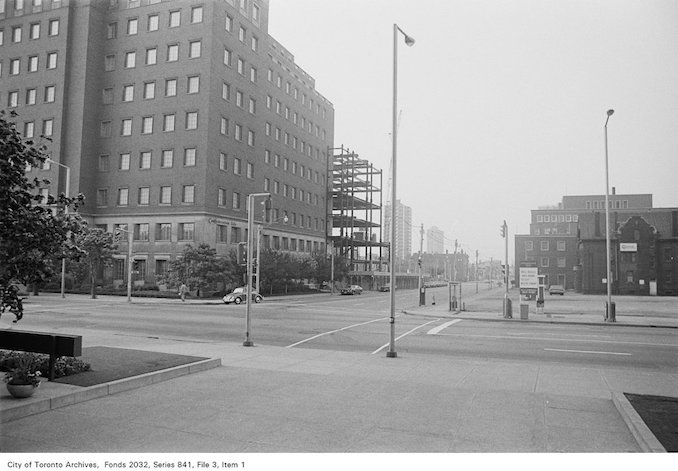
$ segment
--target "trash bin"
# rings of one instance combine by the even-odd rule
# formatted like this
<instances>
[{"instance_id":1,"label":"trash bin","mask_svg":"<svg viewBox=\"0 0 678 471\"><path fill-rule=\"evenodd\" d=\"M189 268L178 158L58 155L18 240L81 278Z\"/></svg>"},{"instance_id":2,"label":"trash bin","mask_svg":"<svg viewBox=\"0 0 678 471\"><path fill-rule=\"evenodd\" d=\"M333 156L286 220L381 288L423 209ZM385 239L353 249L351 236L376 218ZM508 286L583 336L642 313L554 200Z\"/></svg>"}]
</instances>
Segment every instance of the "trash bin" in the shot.
<instances>
[{"instance_id":1,"label":"trash bin","mask_svg":"<svg viewBox=\"0 0 678 471\"><path fill-rule=\"evenodd\" d=\"M612 302L608 305L607 301L605 304L606 308L606 312L605 321L608 322L616 322L616 306L615 302Z\"/></svg>"}]
</instances>

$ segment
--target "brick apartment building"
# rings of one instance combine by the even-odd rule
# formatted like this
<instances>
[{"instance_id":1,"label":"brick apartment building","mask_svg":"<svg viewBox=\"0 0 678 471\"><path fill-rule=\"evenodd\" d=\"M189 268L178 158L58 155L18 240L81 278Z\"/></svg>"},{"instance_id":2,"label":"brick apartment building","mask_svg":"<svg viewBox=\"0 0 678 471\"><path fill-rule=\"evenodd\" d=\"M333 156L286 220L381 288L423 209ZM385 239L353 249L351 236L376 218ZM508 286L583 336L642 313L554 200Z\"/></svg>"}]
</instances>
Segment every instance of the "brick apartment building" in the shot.
<instances>
[{"instance_id":1,"label":"brick apartment building","mask_svg":"<svg viewBox=\"0 0 678 471\"><path fill-rule=\"evenodd\" d=\"M533 261L537 263L539 274L545 275L545 285L559 284L579 292L604 294L607 288L603 281L606 277L605 197L598 195L584 196L565 196L558 206L532 210L532 218L529 235L515 235L515 278L518 285L520 261ZM653 208L652 194L617 195L614 188L609 198L610 207L612 292L616 294L678 295L678 208Z\"/></svg>"},{"instance_id":2,"label":"brick apartment building","mask_svg":"<svg viewBox=\"0 0 678 471\"><path fill-rule=\"evenodd\" d=\"M315 89L315 80L295 64L293 55L268 34L269 0L0 0L0 107L18 113L13 120L24 137L47 144L50 159L60 163L32 169L29 176L51 179L50 193L66 192L66 166L70 171L70 194L84 193L87 203L79 210L91 225L111 231L120 226L134 232L135 284L150 283L187 244L207 243L225 255L246 237L247 195L266 191L272 193L273 222L264 226L262 245L302 255L325 249L328 149L333 147L334 106ZM121 285L126 277L126 243L123 239L110 281Z\"/></svg>"}]
</instances>

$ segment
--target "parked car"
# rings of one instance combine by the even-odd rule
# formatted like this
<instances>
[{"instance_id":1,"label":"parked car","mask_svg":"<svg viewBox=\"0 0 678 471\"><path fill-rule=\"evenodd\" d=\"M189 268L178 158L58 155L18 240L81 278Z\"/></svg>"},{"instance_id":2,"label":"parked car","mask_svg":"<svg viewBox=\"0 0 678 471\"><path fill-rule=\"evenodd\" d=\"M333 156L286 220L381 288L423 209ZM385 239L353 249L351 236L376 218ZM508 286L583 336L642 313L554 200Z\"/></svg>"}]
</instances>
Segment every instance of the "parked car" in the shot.
<instances>
[{"instance_id":1,"label":"parked car","mask_svg":"<svg viewBox=\"0 0 678 471\"><path fill-rule=\"evenodd\" d=\"M232 292L226 295L222 298L223 302L227 304L231 303L240 304L244 301L246 301L247 295L246 296L247 287L240 287L236 288ZM253 290L252 293L252 298L255 303L260 303L264 299L257 291Z\"/></svg>"},{"instance_id":2,"label":"parked car","mask_svg":"<svg viewBox=\"0 0 678 471\"><path fill-rule=\"evenodd\" d=\"M357 285L351 285L349 286L341 289L341 294L344 295L349 295L362 294L363 289L361 286Z\"/></svg>"},{"instance_id":3,"label":"parked car","mask_svg":"<svg viewBox=\"0 0 678 471\"><path fill-rule=\"evenodd\" d=\"M382 292L390 292L390 285L383 285L379 287L379 291Z\"/></svg>"},{"instance_id":4,"label":"parked car","mask_svg":"<svg viewBox=\"0 0 678 471\"><path fill-rule=\"evenodd\" d=\"M549 288L549 295L558 294L562 296L562 294L563 296L565 291L563 286L561 285L551 285Z\"/></svg>"}]
</instances>

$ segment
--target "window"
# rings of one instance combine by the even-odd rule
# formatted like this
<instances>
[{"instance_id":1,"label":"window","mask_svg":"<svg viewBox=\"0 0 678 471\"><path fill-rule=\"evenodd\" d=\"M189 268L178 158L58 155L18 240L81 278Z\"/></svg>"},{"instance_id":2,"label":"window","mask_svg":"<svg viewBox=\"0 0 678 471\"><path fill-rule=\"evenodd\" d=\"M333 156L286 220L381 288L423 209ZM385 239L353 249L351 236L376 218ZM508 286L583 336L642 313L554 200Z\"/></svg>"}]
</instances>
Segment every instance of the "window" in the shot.
<instances>
[{"instance_id":1,"label":"window","mask_svg":"<svg viewBox=\"0 0 678 471\"><path fill-rule=\"evenodd\" d=\"M117 24L116 22L112 22L107 25L107 39L115 39L117 36Z\"/></svg>"},{"instance_id":2,"label":"window","mask_svg":"<svg viewBox=\"0 0 678 471\"><path fill-rule=\"evenodd\" d=\"M132 85L127 85L123 86L123 92L122 101L125 102L129 102L133 101L134 97L134 86Z\"/></svg>"},{"instance_id":3,"label":"window","mask_svg":"<svg viewBox=\"0 0 678 471\"><path fill-rule=\"evenodd\" d=\"M140 154L139 155L139 168L143 169L147 169L151 168L151 152L149 151L145 151Z\"/></svg>"},{"instance_id":4,"label":"window","mask_svg":"<svg viewBox=\"0 0 678 471\"><path fill-rule=\"evenodd\" d=\"M113 89L114 88L110 87L108 88L104 88L102 91L102 100L103 104L112 104L113 102ZM46 86L45 91L45 101L47 101L47 87Z\"/></svg>"},{"instance_id":5,"label":"window","mask_svg":"<svg viewBox=\"0 0 678 471\"><path fill-rule=\"evenodd\" d=\"M120 153L119 166L119 170L129 170L130 168L130 154L128 153L122 153L121 155Z\"/></svg>"},{"instance_id":6,"label":"window","mask_svg":"<svg viewBox=\"0 0 678 471\"><path fill-rule=\"evenodd\" d=\"M134 239L138 241L149 241L149 223L142 223L140 224L135 224L134 229ZM135 264L144 262L136 259ZM140 192L139 194L141 198L141 190L144 190L144 188L140 188ZM146 187L145 190L149 190Z\"/></svg>"},{"instance_id":7,"label":"window","mask_svg":"<svg viewBox=\"0 0 678 471\"><path fill-rule=\"evenodd\" d=\"M196 149L194 148L187 148L185 149L184 158L184 166L188 167L191 166L195 166L196 164Z\"/></svg>"},{"instance_id":8,"label":"window","mask_svg":"<svg viewBox=\"0 0 678 471\"><path fill-rule=\"evenodd\" d=\"M254 166L252 163L248 162L246 166L246 174L247 178L252 179L254 178Z\"/></svg>"},{"instance_id":9,"label":"window","mask_svg":"<svg viewBox=\"0 0 678 471\"><path fill-rule=\"evenodd\" d=\"M255 135L254 131L250 130L248 130L248 145L250 146L254 146L255 144Z\"/></svg>"},{"instance_id":10,"label":"window","mask_svg":"<svg viewBox=\"0 0 678 471\"><path fill-rule=\"evenodd\" d=\"M116 60L115 55L106 55L104 63L105 67L105 71L113 71L115 68L116 64Z\"/></svg>"},{"instance_id":11,"label":"window","mask_svg":"<svg viewBox=\"0 0 678 471\"><path fill-rule=\"evenodd\" d=\"M198 40L197 41L193 41L189 42L189 58L197 58L201 56L201 42L202 41Z\"/></svg>"},{"instance_id":12,"label":"window","mask_svg":"<svg viewBox=\"0 0 678 471\"><path fill-rule=\"evenodd\" d=\"M155 97L155 82L148 82L144 83L144 99L154 99Z\"/></svg>"},{"instance_id":13,"label":"window","mask_svg":"<svg viewBox=\"0 0 678 471\"><path fill-rule=\"evenodd\" d=\"M226 15L225 24L225 30L229 32L231 32L233 27L233 19L230 15Z\"/></svg>"},{"instance_id":14,"label":"window","mask_svg":"<svg viewBox=\"0 0 678 471\"><path fill-rule=\"evenodd\" d=\"M128 188L120 188L118 191L118 196L117 205L120 206L127 206L128 204L128 196L129 192Z\"/></svg>"},{"instance_id":15,"label":"window","mask_svg":"<svg viewBox=\"0 0 678 471\"><path fill-rule=\"evenodd\" d=\"M235 209L240 209L241 207L241 202L240 193L234 192L233 193L232 208Z\"/></svg>"},{"instance_id":16,"label":"window","mask_svg":"<svg viewBox=\"0 0 678 471\"><path fill-rule=\"evenodd\" d=\"M19 96L19 92L17 91L12 91L8 93L8 107L16 107L18 106Z\"/></svg>"},{"instance_id":17,"label":"window","mask_svg":"<svg viewBox=\"0 0 678 471\"><path fill-rule=\"evenodd\" d=\"M170 96L176 96L177 92L177 80L175 79L167 79L165 85L165 96L169 97Z\"/></svg>"},{"instance_id":18,"label":"window","mask_svg":"<svg viewBox=\"0 0 678 471\"><path fill-rule=\"evenodd\" d=\"M239 27L239 32L238 36L240 41L244 43L246 38L246 29L242 26Z\"/></svg>"},{"instance_id":19,"label":"window","mask_svg":"<svg viewBox=\"0 0 678 471\"><path fill-rule=\"evenodd\" d=\"M28 59L28 72L36 72L38 69L38 57L37 55L35 56L29 56Z\"/></svg>"},{"instance_id":20,"label":"window","mask_svg":"<svg viewBox=\"0 0 678 471\"><path fill-rule=\"evenodd\" d=\"M107 206L108 200L108 190L106 189L98 189L97 192L97 206L103 207Z\"/></svg>"},{"instance_id":21,"label":"window","mask_svg":"<svg viewBox=\"0 0 678 471\"><path fill-rule=\"evenodd\" d=\"M98 170L102 172L108 172L110 168L110 156L107 154L103 154L99 156L98 163Z\"/></svg>"},{"instance_id":22,"label":"window","mask_svg":"<svg viewBox=\"0 0 678 471\"><path fill-rule=\"evenodd\" d=\"M183 185L182 198L182 203L189 204L193 204L194 202L195 190L195 186L193 185L185 185L184 187Z\"/></svg>"},{"instance_id":23,"label":"window","mask_svg":"<svg viewBox=\"0 0 678 471\"><path fill-rule=\"evenodd\" d=\"M223 171L227 170L227 154L222 152L220 152L219 159L219 169Z\"/></svg>"},{"instance_id":24,"label":"window","mask_svg":"<svg viewBox=\"0 0 678 471\"><path fill-rule=\"evenodd\" d=\"M225 100L230 100L230 86L229 84L224 82L223 84L222 82L222 98Z\"/></svg>"},{"instance_id":25,"label":"window","mask_svg":"<svg viewBox=\"0 0 678 471\"><path fill-rule=\"evenodd\" d=\"M163 150L161 156L161 160L160 164L161 168L171 168L173 165L173 150L169 149L171 150Z\"/></svg>"},{"instance_id":26,"label":"window","mask_svg":"<svg viewBox=\"0 0 678 471\"><path fill-rule=\"evenodd\" d=\"M241 173L241 160L238 158L234 158L233 161L233 173L237 175L240 175Z\"/></svg>"},{"instance_id":27,"label":"window","mask_svg":"<svg viewBox=\"0 0 678 471\"><path fill-rule=\"evenodd\" d=\"M160 223L156 225L156 240L171 240L171 223Z\"/></svg>"},{"instance_id":28,"label":"window","mask_svg":"<svg viewBox=\"0 0 678 471\"><path fill-rule=\"evenodd\" d=\"M160 191L160 198L159 203L162 204L171 204L172 189L171 186L161 186Z\"/></svg>"},{"instance_id":29,"label":"window","mask_svg":"<svg viewBox=\"0 0 678 471\"><path fill-rule=\"evenodd\" d=\"M157 31L159 26L159 18L158 14L153 14L148 16L147 27L148 31L150 32L154 31Z\"/></svg>"},{"instance_id":30,"label":"window","mask_svg":"<svg viewBox=\"0 0 678 471\"><path fill-rule=\"evenodd\" d=\"M60 23L59 19L53 19L49 21L48 35L51 36L57 36L59 33L59 29Z\"/></svg>"},{"instance_id":31,"label":"window","mask_svg":"<svg viewBox=\"0 0 678 471\"><path fill-rule=\"evenodd\" d=\"M169 28L181 26L180 25L180 12L181 11L177 10L175 11L171 11L169 17Z\"/></svg>"},{"instance_id":32,"label":"window","mask_svg":"<svg viewBox=\"0 0 678 471\"><path fill-rule=\"evenodd\" d=\"M124 136L131 136L132 132L132 119L130 118L128 119L123 119L121 123L121 135Z\"/></svg>"},{"instance_id":33,"label":"window","mask_svg":"<svg viewBox=\"0 0 678 471\"><path fill-rule=\"evenodd\" d=\"M533 251L533 241L525 241L525 250L528 251Z\"/></svg>"},{"instance_id":34,"label":"window","mask_svg":"<svg viewBox=\"0 0 678 471\"><path fill-rule=\"evenodd\" d=\"M177 44L173 44L168 46L167 55L167 61L170 62L177 61L178 59L179 47Z\"/></svg>"},{"instance_id":35,"label":"window","mask_svg":"<svg viewBox=\"0 0 678 471\"><path fill-rule=\"evenodd\" d=\"M250 81L254 83L255 82L257 81L257 69L253 67L250 67Z\"/></svg>"},{"instance_id":36,"label":"window","mask_svg":"<svg viewBox=\"0 0 678 471\"><path fill-rule=\"evenodd\" d=\"M34 135L34 127L35 123L31 121L32 122L26 122L24 125L24 137L27 138L32 138Z\"/></svg>"},{"instance_id":37,"label":"window","mask_svg":"<svg viewBox=\"0 0 678 471\"><path fill-rule=\"evenodd\" d=\"M29 38L33 40L38 39L39 39L40 35L40 23L34 23L30 25L29 34Z\"/></svg>"},{"instance_id":38,"label":"window","mask_svg":"<svg viewBox=\"0 0 678 471\"><path fill-rule=\"evenodd\" d=\"M224 50L223 63L228 66L232 65L231 64L232 58L232 53L229 49L225 48Z\"/></svg>"},{"instance_id":39,"label":"window","mask_svg":"<svg viewBox=\"0 0 678 471\"><path fill-rule=\"evenodd\" d=\"M265 178L264 181L264 186L263 191L265 192L269 192L270 190L270 180L269 178Z\"/></svg>"},{"instance_id":40,"label":"window","mask_svg":"<svg viewBox=\"0 0 678 471\"><path fill-rule=\"evenodd\" d=\"M240 58L238 58L237 63L237 71L240 75L244 75L245 62L244 59Z\"/></svg>"},{"instance_id":41,"label":"window","mask_svg":"<svg viewBox=\"0 0 678 471\"><path fill-rule=\"evenodd\" d=\"M20 26L16 26L12 28L12 42L16 43L21 42L22 36L22 27Z\"/></svg>"},{"instance_id":42,"label":"window","mask_svg":"<svg viewBox=\"0 0 678 471\"><path fill-rule=\"evenodd\" d=\"M194 236L194 223L179 223L179 240L193 240Z\"/></svg>"},{"instance_id":43,"label":"window","mask_svg":"<svg viewBox=\"0 0 678 471\"><path fill-rule=\"evenodd\" d=\"M134 68L136 64L136 52L134 51L130 51L125 53L125 58L124 67L127 68Z\"/></svg>"},{"instance_id":44,"label":"window","mask_svg":"<svg viewBox=\"0 0 678 471\"><path fill-rule=\"evenodd\" d=\"M100 137L104 138L108 138L111 137L112 131L111 132L112 125L111 121L102 121L100 124Z\"/></svg>"},{"instance_id":45,"label":"window","mask_svg":"<svg viewBox=\"0 0 678 471\"><path fill-rule=\"evenodd\" d=\"M163 116L163 131L166 132L173 132L175 129L175 115L173 114L167 114Z\"/></svg>"},{"instance_id":46,"label":"window","mask_svg":"<svg viewBox=\"0 0 678 471\"><path fill-rule=\"evenodd\" d=\"M251 38L251 47L252 51L256 52L258 49L258 39L257 37L253 35Z\"/></svg>"},{"instance_id":47,"label":"window","mask_svg":"<svg viewBox=\"0 0 678 471\"><path fill-rule=\"evenodd\" d=\"M557 241L557 251L565 251L566 249L566 241Z\"/></svg>"},{"instance_id":48,"label":"window","mask_svg":"<svg viewBox=\"0 0 678 471\"><path fill-rule=\"evenodd\" d=\"M150 48L146 50L146 65L153 65L157 64L157 48L153 47L155 48Z\"/></svg>"},{"instance_id":49,"label":"window","mask_svg":"<svg viewBox=\"0 0 678 471\"><path fill-rule=\"evenodd\" d=\"M547 257L541 257L540 262L540 266L543 267L549 267L549 258Z\"/></svg>"},{"instance_id":50,"label":"window","mask_svg":"<svg viewBox=\"0 0 678 471\"><path fill-rule=\"evenodd\" d=\"M240 91L236 91L236 106L242 108L243 104L243 93Z\"/></svg>"},{"instance_id":51,"label":"window","mask_svg":"<svg viewBox=\"0 0 678 471\"><path fill-rule=\"evenodd\" d=\"M27 89L26 94L26 104L29 105L34 105L36 102L37 93L37 89L33 88L34 89Z\"/></svg>"},{"instance_id":52,"label":"window","mask_svg":"<svg viewBox=\"0 0 678 471\"><path fill-rule=\"evenodd\" d=\"M191 23L201 23L203 20L203 7L201 6L196 6L191 9Z\"/></svg>"},{"instance_id":53,"label":"window","mask_svg":"<svg viewBox=\"0 0 678 471\"><path fill-rule=\"evenodd\" d=\"M138 195L138 204L144 206L149 205L150 199L150 187L140 187ZM148 240L148 224L143 224L146 228L146 239L142 239L135 237L138 240Z\"/></svg>"},{"instance_id":54,"label":"window","mask_svg":"<svg viewBox=\"0 0 678 471\"><path fill-rule=\"evenodd\" d=\"M144 134L151 134L153 131L153 118L152 116L148 116L146 117L142 117L142 126L141 133Z\"/></svg>"},{"instance_id":55,"label":"window","mask_svg":"<svg viewBox=\"0 0 678 471\"><path fill-rule=\"evenodd\" d=\"M130 35L136 35L138 31L138 19L136 18L130 18L132 19L128 19L127 26L127 34Z\"/></svg>"},{"instance_id":56,"label":"window","mask_svg":"<svg viewBox=\"0 0 678 471\"><path fill-rule=\"evenodd\" d=\"M43 119L42 135L48 137L52 136L53 132L53 119L45 119L44 121Z\"/></svg>"},{"instance_id":57,"label":"window","mask_svg":"<svg viewBox=\"0 0 678 471\"><path fill-rule=\"evenodd\" d=\"M540 247L541 251L548 251L549 249L549 241L541 241L540 243Z\"/></svg>"},{"instance_id":58,"label":"window","mask_svg":"<svg viewBox=\"0 0 678 471\"><path fill-rule=\"evenodd\" d=\"M228 135L229 124L229 120L225 117L221 117L220 126L220 133L223 135Z\"/></svg>"},{"instance_id":59,"label":"window","mask_svg":"<svg viewBox=\"0 0 678 471\"><path fill-rule=\"evenodd\" d=\"M188 88L187 92L190 94L198 93L199 91L200 77L198 76L190 76L192 77L188 77L188 81L187 82Z\"/></svg>"},{"instance_id":60,"label":"window","mask_svg":"<svg viewBox=\"0 0 678 471\"><path fill-rule=\"evenodd\" d=\"M187 112L186 115L186 129L188 130L192 130L197 129L198 125L198 114L197 110L192 112Z\"/></svg>"},{"instance_id":61,"label":"window","mask_svg":"<svg viewBox=\"0 0 678 471\"><path fill-rule=\"evenodd\" d=\"M218 205L221 206L226 206L227 192L225 189L219 188L218 191Z\"/></svg>"},{"instance_id":62,"label":"window","mask_svg":"<svg viewBox=\"0 0 678 471\"><path fill-rule=\"evenodd\" d=\"M236 124L235 127L235 136L234 136L237 141L241 141L242 139L242 126L238 124Z\"/></svg>"}]
</instances>

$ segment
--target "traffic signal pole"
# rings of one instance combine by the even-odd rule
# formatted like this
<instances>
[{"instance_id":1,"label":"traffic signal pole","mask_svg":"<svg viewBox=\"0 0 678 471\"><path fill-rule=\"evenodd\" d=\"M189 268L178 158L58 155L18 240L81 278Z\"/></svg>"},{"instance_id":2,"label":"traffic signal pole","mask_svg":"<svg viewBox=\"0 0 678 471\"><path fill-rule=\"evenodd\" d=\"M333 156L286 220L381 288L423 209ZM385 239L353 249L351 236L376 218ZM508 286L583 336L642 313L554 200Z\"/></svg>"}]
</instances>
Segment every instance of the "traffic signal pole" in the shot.
<instances>
[{"instance_id":1,"label":"traffic signal pole","mask_svg":"<svg viewBox=\"0 0 678 471\"><path fill-rule=\"evenodd\" d=\"M255 193L248 195L248 223L247 246L247 269L246 312L246 337L243 346L254 346L254 344L250 338L251 318L252 291L253 275L253 256L254 234L253 226L254 222L254 197L263 196L271 197L270 193Z\"/></svg>"},{"instance_id":2,"label":"traffic signal pole","mask_svg":"<svg viewBox=\"0 0 678 471\"><path fill-rule=\"evenodd\" d=\"M503 273L504 282L505 286L504 303L504 318L512 318L511 309L508 293L508 229L505 219L501 228L501 233L505 240L505 263Z\"/></svg>"}]
</instances>

